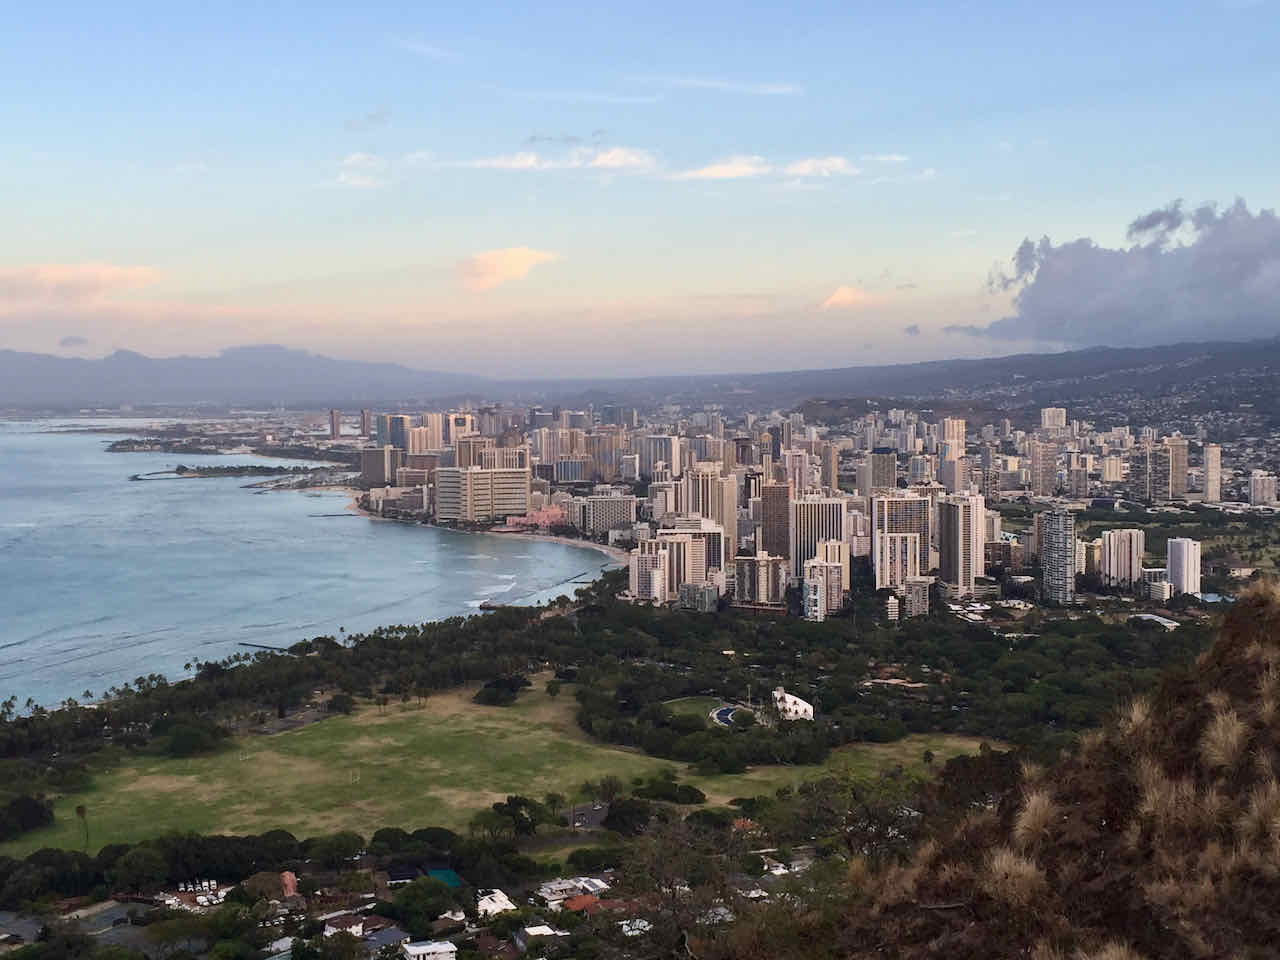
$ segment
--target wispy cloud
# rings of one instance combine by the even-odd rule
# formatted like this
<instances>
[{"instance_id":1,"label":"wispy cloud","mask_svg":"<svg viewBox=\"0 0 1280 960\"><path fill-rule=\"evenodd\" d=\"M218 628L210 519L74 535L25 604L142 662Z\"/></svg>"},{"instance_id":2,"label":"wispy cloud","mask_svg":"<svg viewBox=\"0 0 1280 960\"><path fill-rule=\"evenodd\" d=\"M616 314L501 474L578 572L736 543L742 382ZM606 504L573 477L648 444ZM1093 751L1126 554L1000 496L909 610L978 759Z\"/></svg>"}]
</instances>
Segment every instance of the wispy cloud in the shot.
<instances>
[{"instance_id":1,"label":"wispy cloud","mask_svg":"<svg viewBox=\"0 0 1280 960\"><path fill-rule=\"evenodd\" d=\"M158 278L157 272L152 267L96 263L59 264L55 263L0 269L0 311L23 307L64 305L95 302L113 294L149 285Z\"/></svg>"},{"instance_id":2,"label":"wispy cloud","mask_svg":"<svg viewBox=\"0 0 1280 960\"><path fill-rule=\"evenodd\" d=\"M726 79L691 76L653 78L649 81L664 87L675 89L691 89L760 96L789 96L803 93L803 88L797 84L786 82L745 82Z\"/></svg>"},{"instance_id":3,"label":"wispy cloud","mask_svg":"<svg viewBox=\"0 0 1280 960\"><path fill-rule=\"evenodd\" d=\"M915 172L898 175L883 175L872 178L869 183L874 184L893 184L927 182L937 178L936 170L930 167Z\"/></svg>"},{"instance_id":4,"label":"wispy cloud","mask_svg":"<svg viewBox=\"0 0 1280 960\"><path fill-rule=\"evenodd\" d=\"M669 177L674 180L715 180L738 179L760 177L773 171L772 167L762 156L748 155L734 157L702 167L675 173Z\"/></svg>"},{"instance_id":5,"label":"wispy cloud","mask_svg":"<svg viewBox=\"0 0 1280 960\"><path fill-rule=\"evenodd\" d=\"M490 290L510 280L521 279L535 266L558 259L558 254L526 247L516 247L482 251L459 263L459 273L463 284L469 291L478 292Z\"/></svg>"},{"instance_id":6,"label":"wispy cloud","mask_svg":"<svg viewBox=\"0 0 1280 960\"><path fill-rule=\"evenodd\" d=\"M563 154L549 156L533 151L525 151L476 160L466 165L481 169L524 171L537 171L587 169L597 169L617 172L626 171L643 171L653 169L657 164L656 158L651 152L641 149L617 146L605 148L578 148Z\"/></svg>"},{"instance_id":7,"label":"wispy cloud","mask_svg":"<svg viewBox=\"0 0 1280 960\"><path fill-rule=\"evenodd\" d=\"M825 311L835 309L853 309L867 305L871 300L871 295L861 288L845 285L841 285L821 304L821 310Z\"/></svg>"},{"instance_id":8,"label":"wispy cloud","mask_svg":"<svg viewBox=\"0 0 1280 960\"><path fill-rule=\"evenodd\" d=\"M831 156L807 158L790 163L783 169L788 176L805 177L843 175L857 175L861 173L861 169L850 163L848 159L842 156L835 155Z\"/></svg>"},{"instance_id":9,"label":"wispy cloud","mask_svg":"<svg viewBox=\"0 0 1280 960\"><path fill-rule=\"evenodd\" d=\"M424 58L440 62L456 62L462 59L461 55L454 51L412 36L394 36L390 38L392 44L406 51Z\"/></svg>"},{"instance_id":10,"label":"wispy cloud","mask_svg":"<svg viewBox=\"0 0 1280 960\"><path fill-rule=\"evenodd\" d=\"M383 181L379 174L387 165L382 158L374 154L362 152L354 152L344 157L340 163L336 181L339 185L360 189L371 189L382 185Z\"/></svg>"},{"instance_id":11,"label":"wispy cloud","mask_svg":"<svg viewBox=\"0 0 1280 960\"><path fill-rule=\"evenodd\" d=\"M889 165L901 165L907 163L910 159L908 155L897 153L883 153L879 154L870 154L864 155L861 159L865 162L870 164Z\"/></svg>"},{"instance_id":12,"label":"wispy cloud","mask_svg":"<svg viewBox=\"0 0 1280 960\"><path fill-rule=\"evenodd\" d=\"M501 90L504 94L530 100L561 103L588 103L622 105L636 105L658 103L664 98L660 95L651 93L618 93L591 91L559 90Z\"/></svg>"}]
</instances>

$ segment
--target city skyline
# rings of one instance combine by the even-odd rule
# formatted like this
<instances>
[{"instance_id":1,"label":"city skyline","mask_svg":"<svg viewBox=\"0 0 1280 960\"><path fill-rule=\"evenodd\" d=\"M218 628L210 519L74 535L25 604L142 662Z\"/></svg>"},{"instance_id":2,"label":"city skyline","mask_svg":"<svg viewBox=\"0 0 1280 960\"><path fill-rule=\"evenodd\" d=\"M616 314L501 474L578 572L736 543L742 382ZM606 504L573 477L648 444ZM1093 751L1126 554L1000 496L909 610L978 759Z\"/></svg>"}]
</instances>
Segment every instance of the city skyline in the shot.
<instances>
[{"instance_id":1,"label":"city skyline","mask_svg":"<svg viewBox=\"0 0 1280 960\"><path fill-rule=\"evenodd\" d=\"M1255 120L1267 112L1277 15L1268 5L1227 3L1189 11L1108 7L1103 35L1088 9L1069 16L994 5L986 17L942 10L757 11L708 6L695 11L432 11L430 18L376 6L314 10L305 21L245 7L235 16L163 9L136 30L88 5L27 14L0 41L0 74L14 105L0 148L7 166L5 208L13 228L0 242L0 343L15 349L89 357L125 348L169 357L269 341L344 357L481 368L494 375L624 375L638 368L749 372L1191 339L1211 327L1224 338L1267 334L1279 300L1280 227L1272 214L1277 131Z\"/></svg>"}]
</instances>

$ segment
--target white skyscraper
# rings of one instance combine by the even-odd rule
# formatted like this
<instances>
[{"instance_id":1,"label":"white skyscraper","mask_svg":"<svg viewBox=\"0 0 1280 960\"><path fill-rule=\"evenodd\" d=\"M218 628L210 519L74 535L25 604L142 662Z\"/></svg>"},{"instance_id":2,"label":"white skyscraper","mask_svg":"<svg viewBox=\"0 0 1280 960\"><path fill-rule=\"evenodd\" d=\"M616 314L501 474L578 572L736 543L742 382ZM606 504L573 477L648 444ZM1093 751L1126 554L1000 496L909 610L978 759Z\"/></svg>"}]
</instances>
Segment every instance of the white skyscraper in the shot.
<instances>
[{"instance_id":1,"label":"white skyscraper","mask_svg":"<svg viewBox=\"0 0 1280 960\"><path fill-rule=\"evenodd\" d=\"M1221 447L1217 444L1205 444L1203 450L1204 476L1204 500L1209 503L1216 503L1221 502Z\"/></svg>"},{"instance_id":2,"label":"white skyscraper","mask_svg":"<svg viewBox=\"0 0 1280 960\"><path fill-rule=\"evenodd\" d=\"M1047 407L1041 409L1041 427L1044 429L1061 429L1066 427L1067 421L1067 412L1065 408L1061 407Z\"/></svg>"},{"instance_id":3,"label":"white skyscraper","mask_svg":"<svg viewBox=\"0 0 1280 960\"><path fill-rule=\"evenodd\" d=\"M896 496L877 496L872 500L872 559L875 575L876 589L897 588L906 576L918 576L927 574L930 567L930 536L931 499L910 494ZM908 556L909 549L914 555Z\"/></svg>"},{"instance_id":4,"label":"white skyscraper","mask_svg":"<svg viewBox=\"0 0 1280 960\"><path fill-rule=\"evenodd\" d=\"M1201 591L1201 544L1197 541L1186 538L1173 538L1168 541L1168 578L1174 592L1199 595Z\"/></svg>"},{"instance_id":5,"label":"white skyscraper","mask_svg":"<svg viewBox=\"0 0 1280 960\"><path fill-rule=\"evenodd\" d=\"M986 514L984 500L982 496L952 495L940 501L938 507L940 570L942 580L951 585L960 597L974 594L975 580L984 573L985 534Z\"/></svg>"},{"instance_id":6,"label":"white skyscraper","mask_svg":"<svg viewBox=\"0 0 1280 960\"><path fill-rule=\"evenodd\" d=\"M1101 574L1104 585L1129 589L1142 582L1142 564L1145 551L1145 532L1135 528L1104 531L1102 535Z\"/></svg>"}]
</instances>

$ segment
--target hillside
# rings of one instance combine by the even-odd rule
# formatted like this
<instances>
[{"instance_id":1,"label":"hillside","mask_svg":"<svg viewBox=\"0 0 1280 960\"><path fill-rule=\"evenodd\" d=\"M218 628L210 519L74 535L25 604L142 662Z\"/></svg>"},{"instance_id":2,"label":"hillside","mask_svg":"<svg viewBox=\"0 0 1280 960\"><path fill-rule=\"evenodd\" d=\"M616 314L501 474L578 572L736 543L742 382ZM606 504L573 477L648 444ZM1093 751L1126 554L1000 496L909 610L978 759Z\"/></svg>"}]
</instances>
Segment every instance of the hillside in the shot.
<instances>
[{"instance_id":1,"label":"hillside","mask_svg":"<svg viewBox=\"0 0 1280 960\"><path fill-rule=\"evenodd\" d=\"M777 913L741 925L725 945L729 956L779 956L801 941L831 940L832 955L848 957L953 958L1026 957L1036 960L1134 960L1138 958L1273 957L1280 953L1280 786L1277 780L1280 682L1280 589L1266 585L1239 599L1214 644L1194 666L1174 669L1151 696L1126 705L1106 728L1084 738L1078 749L1046 770L1024 765L1019 782L994 804L969 804L970 812L920 845L911 861L876 871L859 861L850 868L846 905L837 921L811 910L780 922Z\"/></svg>"},{"instance_id":2,"label":"hillside","mask_svg":"<svg viewBox=\"0 0 1280 960\"><path fill-rule=\"evenodd\" d=\"M790 408L816 398L930 398L985 396L1007 403L1064 402L1116 388L1145 390L1253 370L1280 369L1280 339L1245 342L1186 343L1138 349L1103 348L985 358L779 372L621 378L495 379L451 371L415 369L405 365L342 360L272 345L232 348L212 357L153 358L123 350L97 360L0 350L0 406L27 408L69 408L92 405L193 403L304 407L396 405L403 402L455 398L560 403L575 406L613 402L641 405L656 398L696 404L711 399L757 409ZM809 416L824 420L835 414L829 401L808 409ZM449 357L426 358L437 367L449 368Z\"/></svg>"}]
</instances>

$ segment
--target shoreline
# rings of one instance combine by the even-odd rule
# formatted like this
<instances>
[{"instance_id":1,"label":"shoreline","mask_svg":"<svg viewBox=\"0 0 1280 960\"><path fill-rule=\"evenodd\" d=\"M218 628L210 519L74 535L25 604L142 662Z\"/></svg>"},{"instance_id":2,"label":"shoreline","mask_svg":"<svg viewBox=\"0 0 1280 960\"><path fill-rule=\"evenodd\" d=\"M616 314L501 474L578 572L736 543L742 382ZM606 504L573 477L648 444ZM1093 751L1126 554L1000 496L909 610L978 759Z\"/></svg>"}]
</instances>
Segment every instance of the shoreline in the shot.
<instances>
[{"instance_id":1,"label":"shoreline","mask_svg":"<svg viewBox=\"0 0 1280 960\"><path fill-rule=\"evenodd\" d=\"M622 549L589 540L557 535L525 532L506 532L498 530L470 530L417 521L412 521L411 525L427 526L440 531L476 535L501 537L505 539L545 542L593 550L605 556L609 562L624 568L629 562L629 553ZM343 489L350 497L346 510L372 520L406 523L410 521L397 520L378 516L360 507L359 500L364 491L348 487Z\"/></svg>"}]
</instances>

